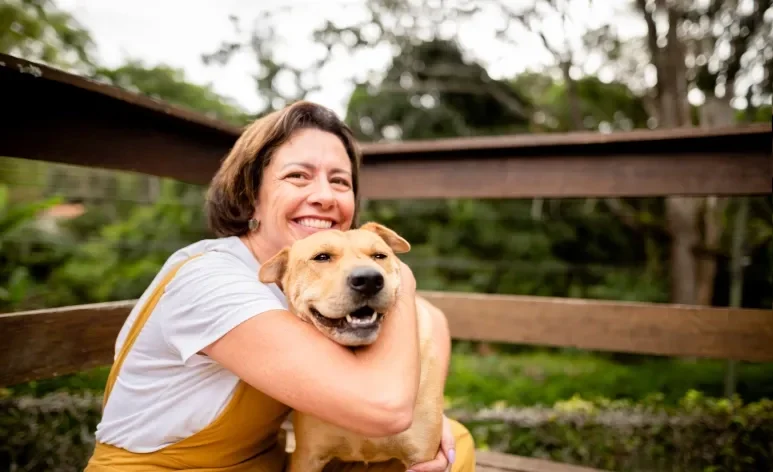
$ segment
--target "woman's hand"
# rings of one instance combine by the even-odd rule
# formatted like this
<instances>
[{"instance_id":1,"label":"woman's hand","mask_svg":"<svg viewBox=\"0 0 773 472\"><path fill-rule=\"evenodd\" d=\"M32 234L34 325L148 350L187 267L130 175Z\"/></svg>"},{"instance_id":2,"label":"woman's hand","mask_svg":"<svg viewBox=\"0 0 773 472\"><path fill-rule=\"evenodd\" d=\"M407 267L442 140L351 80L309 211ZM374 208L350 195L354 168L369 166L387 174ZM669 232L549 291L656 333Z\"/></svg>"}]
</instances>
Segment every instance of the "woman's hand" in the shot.
<instances>
[{"instance_id":1,"label":"woman's hand","mask_svg":"<svg viewBox=\"0 0 773 472\"><path fill-rule=\"evenodd\" d=\"M445 472L449 471L455 459L455 439L449 421L444 414L440 448L434 460L413 465L410 467L409 472Z\"/></svg>"}]
</instances>

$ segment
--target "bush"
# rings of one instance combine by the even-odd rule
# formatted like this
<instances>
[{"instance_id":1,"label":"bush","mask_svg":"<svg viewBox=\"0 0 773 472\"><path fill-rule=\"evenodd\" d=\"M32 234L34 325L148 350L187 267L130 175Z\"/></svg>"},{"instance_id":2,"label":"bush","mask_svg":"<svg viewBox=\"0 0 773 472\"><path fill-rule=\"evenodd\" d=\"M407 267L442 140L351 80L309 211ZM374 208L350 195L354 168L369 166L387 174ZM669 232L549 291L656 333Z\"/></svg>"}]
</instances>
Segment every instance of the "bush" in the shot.
<instances>
[{"instance_id":1,"label":"bush","mask_svg":"<svg viewBox=\"0 0 773 472\"><path fill-rule=\"evenodd\" d=\"M729 472L773 470L773 401L765 400L744 405L737 398L733 400L707 398L694 390L684 396L678 407L667 406L660 395L641 403L602 400L586 401L579 397L557 403L551 408L538 407L518 408L490 408L473 413L455 412L447 413L467 425L476 439L477 447L494 449L498 451L617 471L632 471Z\"/></svg>"},{"instance_id":2,"label":"bush","mask_svg":"<svg viewBox=\"0 0 773 472\"><path fill-rule=\"evenodd\" d=\"M557 403L551 407L489 408L475 412L449 410L448 415L461 421L472 431L478 448L619 471L676 471L727 472L773 470L773 401L768 400L747 404L734 400L704 398L700 393L689 392L676 407L666 405L659 396L637 405L628 401L587 401L578 397ZM23 397L0 398L0 471L42 471L65 472L82 470L94 446L93 434L101 414L101 396L93 393L71 394L57 392L41 398Z\"/></svg>"},{"instance_id":3,"label":"bush","mask_svg":"<svg viewBox=\"0 0 773 472\"><path fill-rule=\"evenodd\" d=\"M0 397L0 471L29 472L71 472L82 471L94 447L94 432L101 415L101 396L89 393L74 395L63 393L55 393L42 398L26 397Z\"/></svg>"}]
</instances>

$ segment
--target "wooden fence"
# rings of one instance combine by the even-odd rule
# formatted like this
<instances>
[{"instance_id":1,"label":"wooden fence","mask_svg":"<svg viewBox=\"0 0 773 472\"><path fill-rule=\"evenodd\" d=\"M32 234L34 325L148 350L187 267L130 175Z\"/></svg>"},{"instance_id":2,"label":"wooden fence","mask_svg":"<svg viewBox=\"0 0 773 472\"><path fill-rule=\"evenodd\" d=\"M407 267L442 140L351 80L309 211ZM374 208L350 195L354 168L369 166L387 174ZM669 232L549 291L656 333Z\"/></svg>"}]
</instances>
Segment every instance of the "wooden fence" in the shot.
<instances>
[{"instance_id":1,"label":"wooden fence","mask_svg":"<svg viewBox=\"0 0 773 472\"><path fill-rule=\"evenodd\" d=\"M607 134L583 133L470 138L394 143L365 143L362 175L363 197L370 199L444 198L623 197L680 195L745 195L770 194L773 177L771 125L760 125L714 129L645 130ZM192 112L0 53L0 102L11 121L0 127L0 155L136 172L205 185L241 130ZM674 356L691 356L756 361L773 361L773 314L768 310L442 292L422 292L447 313L453 338ZM115 336L135 301L129 301L0 314L0 387L69 373L112 363ZM526 460L520 470L538 467Z\"/></svg>"}]
</instances>

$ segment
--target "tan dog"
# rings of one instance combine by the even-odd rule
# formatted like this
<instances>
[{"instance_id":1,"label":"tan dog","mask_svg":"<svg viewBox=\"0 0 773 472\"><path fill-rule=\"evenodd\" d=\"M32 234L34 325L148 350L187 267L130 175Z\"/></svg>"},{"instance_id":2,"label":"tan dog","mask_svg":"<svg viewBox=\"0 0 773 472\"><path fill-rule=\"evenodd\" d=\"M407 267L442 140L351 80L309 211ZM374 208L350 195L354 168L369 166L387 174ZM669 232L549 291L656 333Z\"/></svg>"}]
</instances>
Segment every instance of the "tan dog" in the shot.
<instances>
[{"instance_id":1,"label":"tan dog","mask_svg":"<svg viewBox=\"0 0 773 472\"><path fill-rule=\"evenodd\" d=\"M410 251L409 243L393 231L377 223L368 223L357 229L344 232L333 230L319 232L296 242L276 255L261 267L259 278L264 283L276 283L285 293L291 311L336 342L353 348L370 344L377 340L383 320L395 304L400 282L399 262L394 254ZM368 438L299 412L292 413L296 447L290 462L289 472L318 472L333 458L346 462L380 462L398 458L407 468L412 464L434 460L441 440L443 405L443 378L432 345L432 322L429 310L436 309L424 300L417 302L418 327L421 358L421 375L412 426L404 432L388 437Z\"/></svg>"}]
</instances>

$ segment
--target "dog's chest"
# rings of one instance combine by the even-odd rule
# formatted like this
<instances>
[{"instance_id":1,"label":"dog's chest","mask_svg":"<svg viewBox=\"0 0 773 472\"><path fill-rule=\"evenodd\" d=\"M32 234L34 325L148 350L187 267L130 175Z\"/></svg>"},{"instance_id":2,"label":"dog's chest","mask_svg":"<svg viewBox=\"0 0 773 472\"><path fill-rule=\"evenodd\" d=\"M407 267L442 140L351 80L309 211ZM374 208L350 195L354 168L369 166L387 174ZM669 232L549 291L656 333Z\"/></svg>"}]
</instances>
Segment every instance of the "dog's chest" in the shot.
<instances>
[{"instance_id":1,"label":"dog's chest","mask_svg":"<svg viewBox=\"0 0 773 472\"><path fill-rule=\"evenodd\" d=\"M392 459L397 459L409 464L422 461L416 458L423 458L427 455L427 451L423 451L421 445L432 444L429 425L425 425L420 421L416 421L409 430L397 435L377 438L367 438L330 424L313 417L297 415L295 422L296 434L304 438L313 455L329 460L335 458L348 462L364 462L369 463L386 461Z\"/></svg>"},{"instance_id":2,"label":"dog's chest","mask_svg":"<svg viewBox=\"0 0 773 472\"><path fill-rule=\"evenodd\" d=\"M352 442L346 445L351 448L351 460L367 462L380 462L395 458L403 460L416 456L418 449L403 438L396 436L397 437L378 438L374 439L350 438Z\"/></svg>"},{"instance_id":3,"label":"dog's chest","mask_svg":"<svg viewBox=\"0 0 773 472\"><path fill-rule=\"evenodd\" d=\"M365 438L345 433L341 435L327 435L320 445L320 449L327 450L327 455L346 461L365 462L378 462L396 459L408 461L419 454L419 449L414 445L403 435L399 435L381 438Z\"/></svg>"}]
</instances>

